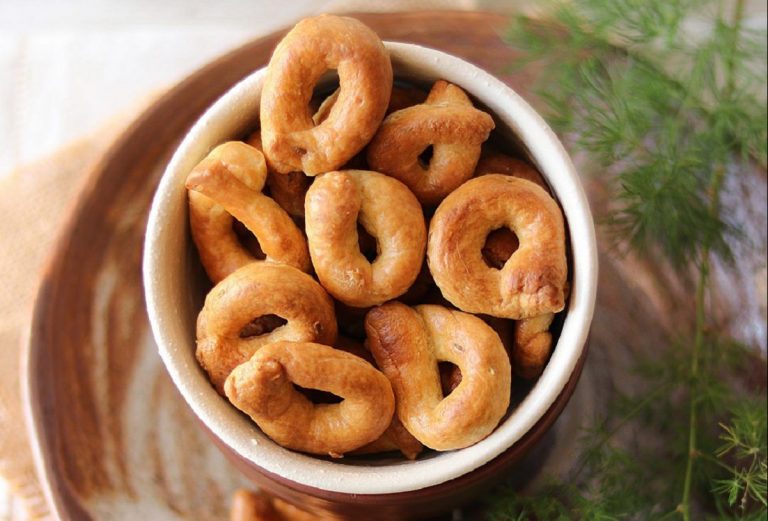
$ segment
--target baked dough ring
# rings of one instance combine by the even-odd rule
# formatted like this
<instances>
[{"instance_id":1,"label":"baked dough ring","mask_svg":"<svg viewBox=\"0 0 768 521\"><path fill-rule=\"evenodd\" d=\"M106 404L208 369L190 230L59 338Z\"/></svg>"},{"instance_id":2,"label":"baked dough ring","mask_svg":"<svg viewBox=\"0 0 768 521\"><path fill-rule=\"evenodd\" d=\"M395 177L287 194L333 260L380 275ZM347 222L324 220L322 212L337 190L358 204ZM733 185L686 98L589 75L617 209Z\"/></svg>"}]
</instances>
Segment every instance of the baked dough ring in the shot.
<instances>
[{"instance_id":1,"label":"baked dough ring","mask_svg":"<svg viewBox=\"0 0 768 521\"><path fill-rule=\"evenodd\" d=\"M214 287L206 297L204 306L197 319L197 359L207 372L212 383L221 392L226 378L235 367L249 359L255 352L264 346L279 340L311 341L333 344L337 336L337 328L332 301L323 289L312 277L290 266L260 262L248 264L237 270ZM255 318L276 314L287 322L283 325L265 334L248 337L247 329Z\"/></svg>"},{"instance_id":2,"label":"baked dough ring","mask_svg":"<svg viewBox=\"0 0 768 521\"><path fill-rule=\"evenodd\" d=\"M481 152L481 145L488 137L495 125L490 115L475 108L468 97L459 87L441 80L434 84L425 102L390 114L384 121L368 147L367 158L371 169L391 175L404 183L411 189L422 204L429 206L437 205L443 198L472 176ZM421 165L419 155L429 147L433 146L433 155L427 167Z\"/></svg>"},{"instance_id":3,"label":"baked dough ring","mask_svg":"<svg viewBox=\"0 0 768 521\"><path fill-rule=\"evenodd\" d=\"M261 193L266 177L266 165L262 154L256 149L242 142L228 142L214 148L192 171L187 178L186 186L189 190L190 225L193 239L197 247L202 264L211 280L216 284L240 267L256 260L240 242L232 227L234 217L243 223L257 238L267 261L288 264L304 271L311 269L306 242L302 233L283 209L274 201Z\"/></svg>"},{"instance_id":4,"label":"baked dough ring","mask_svg":"<svg viewBox=\"0 0 768 521\"><path fill-rule=\"evenodd\" d=\"M356 450L354 454L375 454L398 451L409 460L415 460L422 451L424 447L405 427L396 415L394 415L390 424L381 436L372 442Z\"/></svg>"},{"instance_id":5,"label":"baked dough ring","mask_svg":"<svg viewBox=\"0 0 768 521\"><path fill-rule=\"evenodd\" d=\"M435 282L447 300L465 312L481 313L504 318L521 319L559 311L564 308L567 271L565 248L565 235L563 217L558 205L543 189L527 180L498 174L490 174L470 180L449 195L437 209L430 223L428 250L428 262ZM482 258L481 250L490 231L506 226L517 235L520 245L500 270L489 267Z\"/></svg>"},{"instance_id":6,"label":"baked dough ring","mask_svg":"<svg viewBox=\"0 0 768 521\"><path fill-rule=\"evenodd\" d=\"M327 15L303 19L279 43L269 63L261 98L261 125L264 150L271 167L279 173L301 171L312 176L340 168L368 143L383 119L389 100L393 78L389 55L378 36L360 21L351 18ZM325 121L315 126L309 105L315 85L328 69L337 69L341 88L338 98Z\"/></svg>"},{"instance_id":7,"label":"baked dough ring","mask_svg":"<svg viewBox=\"0 0 768 521\"><path fill-rule=\"evenodd\" d=\"M358 170L347 170L328 173L317 177L307 194L305 206L306 228L311 258L317 275L322 285L337 299L350 306L365 307L379 304L405 293L419 274L424 255L426 239L426 227L421 207L411 192L396 179L374 172ZM363 227L378 240L378 255L372 264L360 252L357 230L358 219Z\"/></svg>"},{"instance_id":8,"label":"baked dough ring","mask_svg":"<svg viewBox=\"0 0 768 521\"><path fill-rule=\"evenodd\" d=\"M232 404L250 416L267 435L282 446L303 452L340 457L377 439L389 427L394 411L394 397L390 383L384 375L363 359L349 353L316 343L280 341L263 347L246 362L237 367L226 380L225 392ZM317 389L335 394L343 399L340 403L316 405L294 388L293 384L306 388Z\"/></svg>"},{"instance_id":9,"label":"baked dough ring","mask_svg":"<svg viewBox=\"0 0 768 521\"><path fill-rule=\"evenodd\" d=\"M449 310L441 306L423 305L410 308L398 302L391 302L371 310L366 318L366 329L369 347L378 365L391 382L396 398L397 416L413 436L426 446L439 451L463 448L478 442L492 432L506 412L509 405L511 382L511 369L508 356L497 334L479 318L462 312ZM442 394L438 365L438 361L447 361L459 366L462 374L461 384L446 398Z\"/></svg>"},{"instance_id":10,"label":"baked dough ring","mask_svg":"<svg viewBox=\"0 0 768 521\"><path fill-rule=\"evenodd\" d=\"M539 172L534 167L522 160L494 151L484 151L481 156L476 166L474 176L477 177L491 173L508 175L525 179L537 184L551 194L549 187Z\"/></svg>"},{"instance_id":11,"label":"baked dough ring","mask_svg":"<svg viewBox=\"0 0 768 521\"><path fill-rule=\"evenodd\" d=\"M305 175L300 171L283 174L278 173L267 167L267 173L266 184L269 188L271 197L287 212L292 216L302 218L304 217L304 199L307 191L312 182L312 178ZM247 143L259 150L263 152L263 148L260 129L248 136Z\"/></svg>"},{"instance_id":12,"label":"baked dough ring","mask_svg":"<svg viewBox=\"0 0 768 521\"><path fill-rule=\"evenodd\" d=\"M513 350L512 355L516 374L526 379L534 379L538 377L546 364L552 349L552 336L549 330L554 318L554 313L546 313L531 318L518 321L515 325Z\"/></svg>"},{"instance_id":13,"label":"baked dough ring","mask_svg":"<svg viewBox=\"0 0 768 521\"><path fill-rule=\"evenodd\" d=\"M275 497L271 497L263 492L256 492L243 489L239 489L234 493L228 521L328 521L328 519L311 514Z\"/></svg>"}]
</instances>

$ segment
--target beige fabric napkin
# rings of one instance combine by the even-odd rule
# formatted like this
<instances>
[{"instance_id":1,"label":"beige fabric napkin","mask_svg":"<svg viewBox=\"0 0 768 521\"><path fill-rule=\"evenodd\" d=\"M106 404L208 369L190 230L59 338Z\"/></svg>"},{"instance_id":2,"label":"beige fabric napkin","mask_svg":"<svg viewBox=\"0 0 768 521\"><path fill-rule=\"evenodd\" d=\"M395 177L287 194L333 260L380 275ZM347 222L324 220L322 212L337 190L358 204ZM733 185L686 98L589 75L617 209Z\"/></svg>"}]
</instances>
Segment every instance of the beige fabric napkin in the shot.
<instances>
[{"instance_id":1,"label":"beige fabric napkin","mask_svg":"<svg viewBox=\"0 0 768 521\"><path fill-rule=\"evenodd\" d=\"M74 205L93 167L130 118L129 114L137 114L141 111L132 111L115 118L94 134L80 139L50 156L16 169L8 176L0 179L0 233L0 271L3 275L0 284L0 473L8 482L12 490L23 502L30 519L43 519L49 517L49 511L35 474L31 449L23 419L22 398L23 375L19 372L25 329L28 325L37 286L51 248Z\"/></svg>"}]
</instances>

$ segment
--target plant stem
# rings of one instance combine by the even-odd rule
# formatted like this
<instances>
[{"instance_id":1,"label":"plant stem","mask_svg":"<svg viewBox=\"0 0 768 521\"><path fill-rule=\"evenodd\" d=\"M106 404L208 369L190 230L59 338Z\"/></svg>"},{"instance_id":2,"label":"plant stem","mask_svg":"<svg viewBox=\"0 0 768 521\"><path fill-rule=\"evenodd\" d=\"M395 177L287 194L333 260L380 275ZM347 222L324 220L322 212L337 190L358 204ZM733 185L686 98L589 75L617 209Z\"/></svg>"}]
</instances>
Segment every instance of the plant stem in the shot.
<instances>
[{"instance_id":1,"label":"plant stem","mask_svg":"<svg viewBox=\"0 0 768 521\"><path fill-rule=\"evenodd\" d=\"M690 502L694 460L698 456L697 441L698 394L699 382L699 361L704 339L704 333L706 325L705 306L706 289L708 284L710 268L710 247L707 243L702 251L695 297L696 315L694 345L692 356L690 378L690 403L688 452L682 499L678 509L681 513L684 521L690 521ZM724 165L717 165L710 186L710 213L716 216L719 212L719 196L726 169Z\"/></svg>"},{"instance_id":2,"label":"plant stem","mask_svg":"<svg viewBox=\"0 0 768 521\"><path fill-rule=\"evenodd\" d=\"M707 248L702 254L699 278L697 284L695 301L696 307L696 320L694 346L692 357L690 380L690 396L689 429L688 452L682 499L679 508L685 521L690 521L690 498L693 464L697 450L697 396L699 359L704 337L705 315L704 309L705 299L705 288L708 280L709 264L709 252Z\"/></svg>"},{"instance_id":3,"label":"plant stem","mask_svg":"<svg viewBox=\"0 0 768 521\"><path fill-rule=\"evenodd\" d=\"M698 456L697 441L697 426L698 406L697 399L699 361L704 339L704 332L706 324L705 307L706 288L709 280L710 264L710 241L706 242L702 251L699 275L696 291L696 319L694 345L692 356L690 380L690 394L689 433L688 452L681 504L678 508L682 515L684 521L690 521L690 502L694 460ZM746 0L737 0L734 6L732 18L733 37L731 41L732 51L726 63L726 74L725 93L730 96L735 84L735 64L732 57L738 48L741 25ZM710 183L710 213L714 216L719 215L719 196L726 169L725 165L720 164L715 167L714 175Z\"/></svg>"}]
</instances>

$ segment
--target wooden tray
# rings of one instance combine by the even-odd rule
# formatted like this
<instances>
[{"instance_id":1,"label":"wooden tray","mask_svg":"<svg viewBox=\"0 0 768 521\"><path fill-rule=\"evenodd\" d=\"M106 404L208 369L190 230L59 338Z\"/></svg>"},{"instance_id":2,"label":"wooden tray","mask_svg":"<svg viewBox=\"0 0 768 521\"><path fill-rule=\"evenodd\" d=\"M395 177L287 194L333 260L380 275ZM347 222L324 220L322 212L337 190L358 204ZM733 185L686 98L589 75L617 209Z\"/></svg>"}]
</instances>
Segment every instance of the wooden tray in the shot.
<instances>
[{"instance_id":1,"label":"wooden tray","mask_svg":"<svg viewBox=\"0 0 768 521\"><path fill-rule=\"evenodd\" d=\"M41 481L53 509L63 519L225 519L233 490L249 484L218 453L173 387L156 352L145 313L140 268L144 229L150 201L164 166L184 133L211 102L238 80L266 63L282 32L252 42L212 62L172 89L139 117L114 144L94 171L55 249L38 294L27 352L29 415ZM634 267L603 257L596 317L592 332L589 359L578 388L565 412L538 447L520 463L509 479L517 487L536 486L536 477L566 472L572 462L576 431L582 419L598 412L609 397L614 384L610 367L621 367L630 349L635 338L644 338L648 346L660 341L659 307L650 305L642 286L631 281ZM420 12L356 15L385 39L412 42L438 48L466 59L494 73L526 97L535 70L511 74L507 69L521 54L500 39L507 20L499 14L460 12ZM605 191L594 182L587 190L598 197Z\"/></svg>"}]
</instances>

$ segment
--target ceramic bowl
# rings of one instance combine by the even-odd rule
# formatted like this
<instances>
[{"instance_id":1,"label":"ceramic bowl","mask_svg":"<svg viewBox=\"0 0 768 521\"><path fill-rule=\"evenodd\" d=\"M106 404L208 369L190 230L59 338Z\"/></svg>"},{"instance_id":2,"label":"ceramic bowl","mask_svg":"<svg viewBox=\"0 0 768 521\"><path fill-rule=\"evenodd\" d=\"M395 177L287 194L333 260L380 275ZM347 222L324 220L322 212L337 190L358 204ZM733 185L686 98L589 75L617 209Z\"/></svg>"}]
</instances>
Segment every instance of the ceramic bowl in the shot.
<instances>
[{"instance_id":1,"label":"ceramic bowl","mask_svg":"<svg viewBox=\"0 0 768 521\"><path fill-rule=\"evenodd\" d=\"M308 508L360 519L405 519L441 511L472 495L473 491L513 463L550 427L572 393L582 365L595 302L597 275L597 258L593 219L579 177L561 143L539 115L509 87L486 72L454 56L417 45L387 42L396 78L427 85L440 78L460 86L495 117L497 130L535 165L545 177L564 212L570 244L571 293L556 346L543 374L491 435L468 448L442 453L432 452L414 461L392 458L349 458L333 461L286 450L269 439L249 419L216 393L195 358L195 321L201 305L199 286L200 268L189 233L185 181L187 174L217 143L241 138L258 124L259 105L265 70L258 70L235 85L200 118L181 143L165 171L153 201L147 229L143 265L147 307L151 326L162 358L175 385L221 449L257 484L289 501L301 502Z\"/></svg>"}]
</instances>

